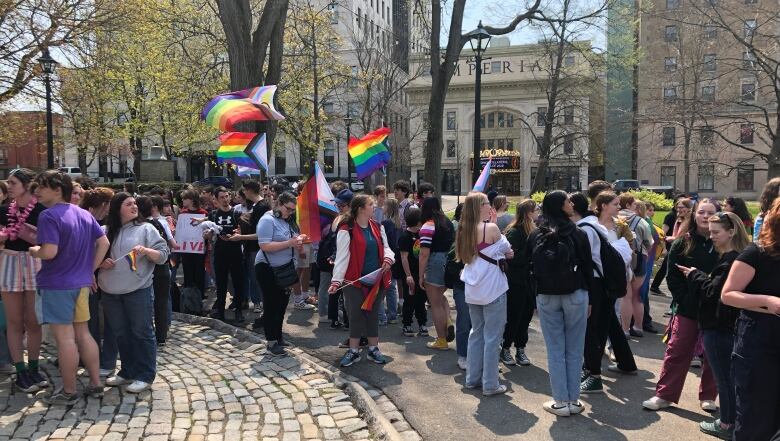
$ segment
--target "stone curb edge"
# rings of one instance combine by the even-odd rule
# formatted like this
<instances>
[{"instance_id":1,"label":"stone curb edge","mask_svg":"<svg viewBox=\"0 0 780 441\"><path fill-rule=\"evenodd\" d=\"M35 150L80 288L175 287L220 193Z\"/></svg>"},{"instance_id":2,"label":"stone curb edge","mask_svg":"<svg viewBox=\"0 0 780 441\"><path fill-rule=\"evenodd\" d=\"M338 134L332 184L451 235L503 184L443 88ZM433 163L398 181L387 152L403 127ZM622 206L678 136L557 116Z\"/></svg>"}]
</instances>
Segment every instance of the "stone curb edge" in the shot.
<instances>
[{"instance_id":1,"label":"stone curb edge","mask_svg":"<svg viewBox=\"0 0 780 441\"><path fill-rule=\"evenodd\" d=\"M299 348L289 348L288 353L292 356L310 365L315 369L328 376L336 386L345 390L352 400L357 409L362 412L371 428L371 432L380 440L393 441L403 441L404 439L381 410L364 386L364 382L352 376L343 374L333 366L306 353ZM257 334L246 329L240 328L212 318L173 312L172 319L183 322L208 327L241 340L256 344L266 344L266 340L262 338Z\"/></svg>"}]
</instances>

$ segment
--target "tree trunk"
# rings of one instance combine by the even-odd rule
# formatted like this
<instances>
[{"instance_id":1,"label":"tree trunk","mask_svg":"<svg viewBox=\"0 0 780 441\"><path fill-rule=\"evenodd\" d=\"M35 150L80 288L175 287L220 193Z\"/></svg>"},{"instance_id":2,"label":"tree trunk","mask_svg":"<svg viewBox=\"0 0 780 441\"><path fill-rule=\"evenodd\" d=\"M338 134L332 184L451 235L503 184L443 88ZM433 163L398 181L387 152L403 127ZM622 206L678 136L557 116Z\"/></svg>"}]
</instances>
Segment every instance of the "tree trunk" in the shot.
<instances>
[{"instance_id":1,"label":"tree trunk","mask_svg":"<svg viewBox=\"0 0 780 441\"><path fill-rule=\"evenodd\" d=\"M87 161L87 157L85 149L85 147L79 147L77 150L78 162L78 166L80 169L82 174L86 176L88 164Z\"/></svg>"},{"instance_id":2,"label":"tree trunk","mask_svg":"<svg viewBox=\"0 0 780 441\"><path fill-rule=\"evenodd\" d=\"M684 128L684 144L683 148L684 152L683 162L684 182L684 192L686 193L690 192L690 156L691 136L691 132L688 128Z\"/></svg>"}]
</instances>

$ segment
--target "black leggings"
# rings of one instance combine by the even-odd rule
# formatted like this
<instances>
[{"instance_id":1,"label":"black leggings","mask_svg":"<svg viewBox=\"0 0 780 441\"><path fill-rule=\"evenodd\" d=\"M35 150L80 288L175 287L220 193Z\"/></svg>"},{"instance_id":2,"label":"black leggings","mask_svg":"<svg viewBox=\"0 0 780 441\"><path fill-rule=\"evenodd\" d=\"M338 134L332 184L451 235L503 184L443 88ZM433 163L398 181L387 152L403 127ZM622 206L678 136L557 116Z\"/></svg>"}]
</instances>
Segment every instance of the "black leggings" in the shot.
<instances>
[{"instance_id":1,"label":"black leggings","mask_svg":"<svg viewBox=\"0 0 780 441\"><path fill-rule=\"evenodd\" d=\"M273 272L270 266L266 263L260 262L255 267L257 279L263 292L264 304L263 323L266 340L271 341L279 341L282 337L282 329L287 306L290 299L289 290L280 287L276 284Z\"/></svg>"},{"instance_id":2,"label":"black leggings","mask_svg":"<svg viewBox=\"0 0 780 441\"><path fill-rule=\"evenodd\" d=\"M414 295L410 295L409 287L405 280L398 279L397 285L402 288L403 301L402 310L402 320L403 326L412 326L413 316L415 317L419 326L423 326L427 325L427 309L426 311L427 294L423 289L419 287L419 283L415 280L415 288Z\"/></svg>"},{"instance_id":3,"label":"black leggings","mask_svg":"<svg viewBox=\"0 0 780 441\"><path fill-rule=\"evenodd\" d=\"M637 367L631 349L616 315L615 308L616 300L607 298L603 293L601 278L594 278L594 291L599 294L592 296L591 314L587 322L584 356L584 368L593 375L601 375L601 363L607 339L609 338L619 368L626 371L635 371Z\"/></svg>"},{"instance_id":4,"label":"black leggings","mask_svg":"<svg viewBox=\"0 0 780 441\"><path fill-rule=\"evenodd\" d=\"M651 288L654 289L659 289L661 284L666 276L667 272L667 268L668 264L667 265L668 252L662 262L655 276L652 281Z\"/></svg>"},{"instance_id":5,"label":"black leggings","mask_svg":"<svg viewBox=\"0 0 780 441\"><path fill-rule=\"evenodd\" d=\"M216 289L217 298L213 308L216 312L224 312L226 301L228 282L228 275L232 279L233 289L233 297L240 310L243 299L243 285L244 281L243 260L243 255L240 249L226 252L219 252L215 253L214 268L217 291Z\"/></svg>"},{"instance_id":6,"label":"black leggings","mask_svg":"<svg viewBox=\"0 0 780 441\"><path fill-rule=\"evenodd\" d=\"M515 286L510 285L507 298L507 321L504 331L502 349L509 349L514 342L515 348L525 348L528 341L528 329L533 316L535 305L535 300L534 296L527 287Z\"/></svg>"},{"instance_id":7,"label":"black leggings","mask_svg":"<svg viewBox=\"0 0 780 441\"><path fill-rule=\"evenodd\" d=\"M183 270L184 280L184 287L191 287L193 286L199 289L203 295L205 292L205 254L184 253L180 253Z\"/></svg>"},{"instance_id":8,"label":"black leggings","mask_svg":"<svg viewBox=\"0 0 780 441\"><path fill-rule=\"evenodd\" d=\"M168 307L171 285L171 274L169 265L167 263L162 265L155 265L153 276L154 308L154 322L156 339L157 343L163 343L167 340L168 326Z\"/></svg>"}]
</instances>

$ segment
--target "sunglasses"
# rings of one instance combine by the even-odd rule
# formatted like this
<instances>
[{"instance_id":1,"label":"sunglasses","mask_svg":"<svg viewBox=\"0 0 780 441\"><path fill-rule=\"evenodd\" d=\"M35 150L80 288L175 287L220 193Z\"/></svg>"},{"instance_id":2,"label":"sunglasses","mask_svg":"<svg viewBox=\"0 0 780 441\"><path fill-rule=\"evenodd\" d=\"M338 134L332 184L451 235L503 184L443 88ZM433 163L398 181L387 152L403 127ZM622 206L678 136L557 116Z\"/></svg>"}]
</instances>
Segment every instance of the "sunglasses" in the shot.
<instances>
[{"instance_id":1,"label":"sunglasses","mask_svg":"<svg viewBox=\"0 0 780 441\"><path fill-rule=\"evenodd\" d=\"M715 215L718 219L720 223L727 223L730 228L734 228L734 225L730 217L724 212L717 212Z\"/></svg>"}]
</instances>

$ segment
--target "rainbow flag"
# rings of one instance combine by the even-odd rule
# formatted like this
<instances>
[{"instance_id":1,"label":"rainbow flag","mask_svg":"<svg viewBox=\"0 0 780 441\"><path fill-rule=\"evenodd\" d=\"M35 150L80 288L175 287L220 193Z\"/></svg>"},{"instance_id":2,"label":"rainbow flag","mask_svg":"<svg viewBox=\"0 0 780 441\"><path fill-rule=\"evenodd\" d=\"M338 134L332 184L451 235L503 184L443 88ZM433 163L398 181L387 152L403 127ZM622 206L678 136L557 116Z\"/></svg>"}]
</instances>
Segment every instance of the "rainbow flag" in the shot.
<instances>
[{"instance_id":1,"label":"rainbow flag","mask_svg":"<svg viewBox=\"0 0 780 441\"><path fill-rule=\"evenodd\" d=\"M269 85L241 90L218 95L207 103L201 113L201 119L209 125L222 131L233 131L236 124L248 121L258 121L281 120L285 119L283 115L275 109L273 101L277 86Z\"/></svg>"},{"instance_id":2,"label":"rainbow flag","mask_svg":"<svg viewBox=\"0 0 780 441\"><path fill-rule=\"evenodd\" d=\"M391 158L388 148L387 139L391 131L389 127L383 127L369 133L361 139L351 138L348 144L348 152L353 161L355 168L357 179L364 179L369 176L375 171L388 165Z\"/></svg>"},{"instance_id":3,"label":"rainbow flag","mask_svg":"<svg viewBox=\"0 0 780 441\"><path fill-rule=\"evenodd\" d=\"M124 256L125 258L128 262L131 270L135 272L136 270L137 272L137 264L136 252L133 250Z\"/></svg>"},{"instance_id":4,"label":"rainbow flag","mask_svg":"<svg viewBox=\"0 0 780 441\"><path fill-rule=\"evenodd\" d=\"M229 132L220 136L221 145L217 152L218 164L229 163L238 166L259 169L258 162L255 158L255 155L259 155L266 150L265 134L248 133L238 132ZM251 155L246 152L251 151ZM265 165L267 168L267 160ZM265 158L260 158L261 161Z\"/></svg>"},{"instance_id":5,"label":"rainbow flag","mask_svg":"<svg viewBox=\"0 0 780 441\"><path fill-rule=\"evenodd\" d=\"M485 192L487 185L492 165L492 158L490 158L485 165L476 182L473 187L472 191L479 192Z\"/></svg>"},{"instance_id":6,"label":"rainbow flag","mask_svg":"<svg viewBox=\"0 0 780 441\"><path fill-rule=\"evenodd\" d=\"M326 180L317 162L315 162L313 173L306 182L302 185L301 190L296 203L296 220L300 228L301 234L306 234L312 242L320 242L323 228L332 221L338 213L337 207L332 202L334 197Z\"/></svg>"},{"instance_id":7,"label":"rainbow flag","mask_svg":"<svg viewBox=\"0 0 780 441\"><path fill-rule=\"evenodd\" d=\"M361 309L367 312L371 312L374 303L380 288L383 284L385 278L381 268L380 268L358 279L356 282L360 282L363 284L364 300L361 305ZM388 277L389 273L387 273Z\"/></svg>"}]
</instances>

